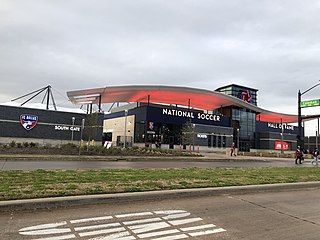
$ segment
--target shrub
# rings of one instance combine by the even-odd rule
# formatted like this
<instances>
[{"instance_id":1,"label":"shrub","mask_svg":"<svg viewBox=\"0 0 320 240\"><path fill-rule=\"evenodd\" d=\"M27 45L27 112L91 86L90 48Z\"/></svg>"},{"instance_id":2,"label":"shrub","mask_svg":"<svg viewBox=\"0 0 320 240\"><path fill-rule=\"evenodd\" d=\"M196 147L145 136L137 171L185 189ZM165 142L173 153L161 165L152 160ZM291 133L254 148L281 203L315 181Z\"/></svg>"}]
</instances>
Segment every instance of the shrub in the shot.
<instances>
[{"instance_id":1,"label":"shrub","mask_svg":"<svg viewBox=\"0 0 320 240\"><path fill-rule=\"evenodd\" d=\"M29 147L29 143L27 142L23 142L23 147L25 148Z\"/></svg>"},{"instance_id":2,"label":"shrub","mask_svg":"<svg viewBox=\"0 0 320 240\"><path fill-rule=\"evenodd\" d=\"M15 141L11 141L9 144L10 147L14 148L16 144L16 142Z\"/></svg>"},{"instance_id":3,"label":"shrub","mask_svg":"<svg viewBox=\"0 0 320 240\"><path fill-rule=\"evenodd\" d=\"M30 142L29 146L32 148L34 148L38 146L38 144L33 142Z\"/></svg>"},{"instance_id":4,"label":"shrub","mask_svg":"<svg viewBox=\"0 0 320 240\"><path fill-rule=\"evenodd\" d=\"M48 149L52 148L52 145L47 143L44 145L44 149Z\"/></svg>"},{"instance_id":5,"label":"shrub","mask_svg":"<svg viewBox=\"0 0 320 240\"><path fill-rule=\"evenodd\" d=\"M60 146L60 148L65 149L74 149L78 148L77 145L76 145L73 143L66 143L68 144L64 144Z\"/></svg>"},{"instance_id":6,"label":"shrub","mask_svg":"<svg viewBox=\"0 0 320 240\"><path fill-rule=\"evenodd\" d=\"M22 148L23 147L21 143L17 143L17 148Z\"/></svg>"}]
</instances>

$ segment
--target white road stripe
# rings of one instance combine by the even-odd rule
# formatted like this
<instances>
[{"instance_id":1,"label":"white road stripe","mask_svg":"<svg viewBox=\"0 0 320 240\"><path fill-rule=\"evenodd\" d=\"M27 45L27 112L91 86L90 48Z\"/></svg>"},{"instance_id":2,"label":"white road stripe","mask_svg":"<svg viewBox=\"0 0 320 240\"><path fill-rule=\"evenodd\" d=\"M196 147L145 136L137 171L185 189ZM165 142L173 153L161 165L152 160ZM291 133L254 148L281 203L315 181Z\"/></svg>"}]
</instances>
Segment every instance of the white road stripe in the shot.
<instances>
[{"instance_id":1,"label":"white road stripe","mask_svg":"<svg viewBox=\"0 0 320 240\"><path fill-rule=\"evenodd\" d=\"M133 240L137 239L133 236L128 236L131 234L128 232L121 232L123 233L119 233L106 236L94 238L88 239L91 240Z\"/></svg>"},{"instance_id":2,"label":"white road stripe","mask_svg":"<svg viewBox=\"0 0 320 240\"><path fill-rule=\"evenodd\" d=\"M182 210L167 210L163 211L154 211L155 214L176 214L181 213L185 213L188 211Z\"/></svg>"},{"instance_id":3,"label":"white road stripe","mask_svg":"<svg viewBox=\"0 0 320 240\"><path fill-rule=\"evenodd\" d=\"M140 225L131 226L128 228L134 232L134 233L138 234L146 232L148 232L164 228L170 227L170 225L168 223L164 222L158 222L160 223L156 223Z\"/></svg>"},{"instance_id":4,"label":"white road stripe","mask_svg":"<svg viewBox=\"0 0 320 240\"><path fill-rule=\"evenodd\" d=\"M48 235L52 234L67 233L71 232L71 229L67 228L56 229L54 228L52 229L47 229L31 231L24 232L20 232L20 234L25 235L32 235L30 236L39 235Z\"/></svg>"},{"instance_id":5,"label":"white road stripe","mask_svg":"<svg viewBox=\"0 0 320 240\"><path fill-rule=\"evenodd\" d=\"M189 236L185 234L181 234L179 235L174 235L166 237L164 237L153 239L154 240L175 240L180 239L189 238Z\"/></svg>"},{"instance_id":6,"label":"white road stripe","mask_svg":"<svg viewBox=\"0 0 320 240\"><path fill-rule=\"evenodd\" d=\"M104 228L114 227L121 226L121 224L119 223L112 223L108 224L103 224L97 225L87 226L81 227L77 227L73 228L76 230L74 231L79 231L90 230Z\"/></svg>"},{"instance_id":7,"label":"white road stripe","mask_svg":"<svg viewBox=\"0 0 320 240\"><path fill-rule=\"evenodd\" d=\"M181 232L175 229L173 230L169 230L157 232L155 232L143 234L138 235L139 238L146 238L158 236L171 234L176 233L178 233Z\"/></svg>"},{"instance_id":8,"label":"white road stripe","mask_svg":"<svg viewBox=\"0 0 320 240\"><path fill-rule=\"evenodd\" d=\"M176 220L172 221L168 221L169 223L175 226L180 225L181 225L194 222L200 221L204 220L201 218L189 218L191 219Z\"/></svg>"},{"instance_id":9,"label":"white road stripe","mask_svg":"<svg viewBox=\"0 0 320 240\"><path fill-rule=\"evenodd\" d=\"M198 232L190 233L188 234L191 236L196 237L194 236L199 236L213 234L223 232L227 231L226 230L222 228L218 228L218 229L211 230Z\"/></svg>"},{"instance_id":10,"label":"white road stripe","mask_svg":"<svg viewBox=\"0 0 320 240\"><path fill-rule=\"evenodd\" d=\"M52 237L43 238L33 239L36 240L65 240L70 239L74 239L77 237L73 234L71 234L69 235L58 236Z\"/></svg>"},{"instance_id":11,"label":"white road stripe","mask_svg":"<svg viewBox=\"0 0 320 240\"><path fill-rule=\"evenodd\" d=\"M192 214L190 213L182 213L180 214L174 214L163 217L163 219L167 220L172 219L174 219L186 217Z\"/></svg>"},{"instance_id":12,"label":"white road stripe","mask_svg":"<svg viewBox=\"0 0 320 240\"><path fill-rule=\"evenodd\" d=\"M127 230L123 227L121 227L119 228L106 229L102 230L94 231L79 233L79 234L81 237L90 236L104 234L109 233L111 233L123 231Z\"/></svg>"},{"instance_id":13,"label":"white road stripe","mask_svg":"<svg viewBox=\"0 0 320 240\"><path fill-rule=\"evenodd\" d=\"M209 224L207 225L202 225L190 227L182 228L180 228L180 230L185 231L190 231L202 229L211 228L213 228L217 226L213 224Z\"/></svg>"},{"instance_id":14,"label":"white road stripe","mask_svg":"<svg viewBox=\"0 0 320 240\"><path fill-rule=\"evenodd\" d=\"M141 212L139 213L123 214L119 215L115 215L116 218L125 218L129 217L144 216L153 215L153 213L151 212Z\"/></svg>"},{"instance_id":15,"label":"white road stripe","mask_svg":"<svg viewBox=\"0 0 320 240\"><path fill-rule=\"evenodd\" d=\"M102 217L89 218L74 220L69 221L73 224L78 223L82 223L96 221L109 220L114 218L111 216L104 216Z\"/></svg>"},{"instance_id":16,"label":"white road stripe","mask_svg":"<svg viewBox=\"0 0 320 240\"><path fill-rule=\"evenodd\" d=\"M123 224L128 226L129 225L139 224L153 222L162 221L162 219L160 218L150 218L146 219L140 220L127 221L123 222Z\"/></svg>"},{"instance_id":17,"label":"white road stripe","mask_svg":"<svg viewBox=\"0 0 320 240\"><path fill-rule=\"evenodd\" d=\"M25 228L18 230L20 231L24 231L37 230L42 229L53 228L65 225L68 223L66 221L62 221L62 222L55 223L45 224L38 225Z\"/></svg>"}]
</instances>

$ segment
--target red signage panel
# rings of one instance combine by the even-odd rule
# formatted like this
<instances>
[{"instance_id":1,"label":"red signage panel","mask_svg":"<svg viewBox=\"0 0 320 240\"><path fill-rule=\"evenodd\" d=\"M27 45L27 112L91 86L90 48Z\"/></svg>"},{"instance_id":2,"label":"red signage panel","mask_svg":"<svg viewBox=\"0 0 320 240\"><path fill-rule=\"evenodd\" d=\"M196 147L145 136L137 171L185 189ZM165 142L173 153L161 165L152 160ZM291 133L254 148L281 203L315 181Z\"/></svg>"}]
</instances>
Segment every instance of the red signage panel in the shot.
<instances>
[{"instance_id":1,"label":"red signage panel","mask_svg":"<svg viewBox=\"0 0 320 240\"><path fill-rule=\"evenodd\" d=\"M275 150L281 150L281 141L275 141ZM283 142L283 150L289 150L289 146L288 142Z\"/></svg>"}]
</instances>

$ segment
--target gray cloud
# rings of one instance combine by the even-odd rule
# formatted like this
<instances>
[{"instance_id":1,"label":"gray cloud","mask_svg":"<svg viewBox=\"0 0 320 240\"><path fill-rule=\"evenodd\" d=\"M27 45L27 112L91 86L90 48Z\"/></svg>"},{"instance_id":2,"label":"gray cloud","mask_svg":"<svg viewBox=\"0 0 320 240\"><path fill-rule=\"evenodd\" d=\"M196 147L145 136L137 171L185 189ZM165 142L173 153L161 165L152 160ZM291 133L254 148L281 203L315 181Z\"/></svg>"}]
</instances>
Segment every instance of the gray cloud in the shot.
<instances>
[{"instance_id":1,"label":"gray cloud","mask_svg":"<svg viewBox=\"0 0 320 240\"><path fill-rule=\"evenodd\" d=\"M85 0L40 0L2 0L0 7L0 71L2 82L0 97L0 102L5 102L15 97L49 84L63 94L69 90L115 85L136 84L156 84L195 87L213 90L224 85L234 83L259 89L258 102L261 107L287 113L296 113L296 97L298 89L305 90L315 84L320 79L319 68L320 60L319 1L311 0L307 3L299 0L270 1L240 0L221 1L203 0L108 0ZM319 87L303 98L309 99L318 98ZM65 99L58 94L58 102L65 103Z\"/></svg>"}]
</instances>

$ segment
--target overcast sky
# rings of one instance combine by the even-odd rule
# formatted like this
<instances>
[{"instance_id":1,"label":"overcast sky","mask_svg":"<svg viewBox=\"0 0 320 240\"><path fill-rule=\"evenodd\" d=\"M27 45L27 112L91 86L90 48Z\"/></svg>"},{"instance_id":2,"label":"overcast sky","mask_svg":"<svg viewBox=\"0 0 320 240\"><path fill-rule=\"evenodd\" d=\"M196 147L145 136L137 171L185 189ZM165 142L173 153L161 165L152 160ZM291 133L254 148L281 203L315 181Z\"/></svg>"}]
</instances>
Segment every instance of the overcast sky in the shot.
<instances>
[{"instance_id":1,"label":"overcast sky","mask_svg":"<svg viewBox=\"0 0 320 240\"><path fill-rule=\"evenodd\" d=\"M170 85L192 87L213 90L221 86L234 83L259 89L258 96L258 105L263 108L284 113L297 114L297 93L300 88L303 92L319 82L320 74L320 0L297 0L125 0L0 0L0 73L1 79L0 102L7 102L14 98L47 85L52 85L57 103L67 107L66 91L107 86L135 84ZM303 96L303 100L319 99L320 86ZM320 113L318 108L303 110L303 114Z\"/></svg>"}]
</instances>

